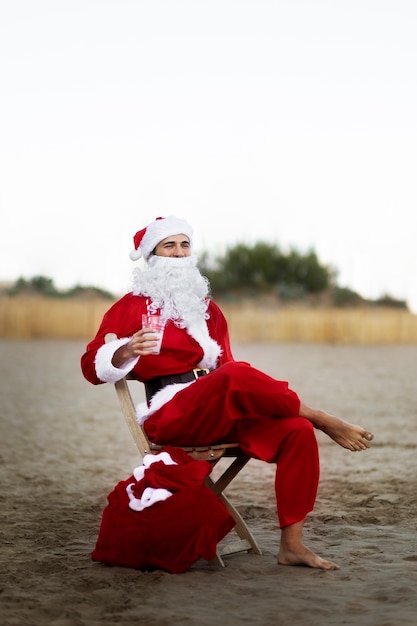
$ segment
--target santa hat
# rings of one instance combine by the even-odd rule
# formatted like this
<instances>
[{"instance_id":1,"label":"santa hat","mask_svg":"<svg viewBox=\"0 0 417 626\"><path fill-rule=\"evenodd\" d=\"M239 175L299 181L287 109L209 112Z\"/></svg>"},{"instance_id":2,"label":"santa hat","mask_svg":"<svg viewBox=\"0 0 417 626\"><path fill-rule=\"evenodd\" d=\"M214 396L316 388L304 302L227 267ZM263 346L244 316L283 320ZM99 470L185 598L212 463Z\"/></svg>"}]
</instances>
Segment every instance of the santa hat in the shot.
<instances>
[{"instance_id":1,"label":"santa hat","mask_svg":"<svg viewBox=\"0 0 417 626\"><path fill-rule=\"evenodd\" d=\"M131 250L130 257L134 262L142 257L147 260L157 245L164 239L173 235L183 234L187 236L191 245L193 228L184 220L172 215L164 218L159 217L145 228L137 232L133 238L134 244L134 250Z\"/></svg>"}]
</instances>

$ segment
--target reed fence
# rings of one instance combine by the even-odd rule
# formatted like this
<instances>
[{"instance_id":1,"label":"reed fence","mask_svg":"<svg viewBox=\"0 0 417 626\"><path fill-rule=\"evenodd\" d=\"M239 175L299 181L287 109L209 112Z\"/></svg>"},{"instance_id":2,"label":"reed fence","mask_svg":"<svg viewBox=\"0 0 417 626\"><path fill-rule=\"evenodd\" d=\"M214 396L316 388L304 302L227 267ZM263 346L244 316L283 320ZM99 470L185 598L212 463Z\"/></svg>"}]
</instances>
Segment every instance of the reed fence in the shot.
<instances>
[{"instance_id":1,"label":"reed fence","mask_svg":"<svg viewBox=\"0 0 417 626\"><path fill-rule=\"evenodd\" d=\"M347 344L372 344L417 343L417 316L403 310L379 308L344 309L324 308L326 309L256 307L256 305L226 305L221 306L228 321L232 340L239 342L260 342L264 341L281 342L307 342ZM89 339L94 336L105 312L112 303L107 300L94 299L84 300L75 300L26 297L2 297L0 301L0 337L17 339L44 338Z\"/></svg>"}]
</instances>

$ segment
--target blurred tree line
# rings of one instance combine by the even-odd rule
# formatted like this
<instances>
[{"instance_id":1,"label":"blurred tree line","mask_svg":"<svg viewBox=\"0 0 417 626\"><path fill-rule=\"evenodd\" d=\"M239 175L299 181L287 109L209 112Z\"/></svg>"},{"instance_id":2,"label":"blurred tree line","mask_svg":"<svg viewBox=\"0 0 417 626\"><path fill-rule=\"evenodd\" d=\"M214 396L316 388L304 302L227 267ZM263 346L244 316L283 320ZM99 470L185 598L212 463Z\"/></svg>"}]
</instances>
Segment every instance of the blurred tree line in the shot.
<instances>
[{"instance_id":1,"label":"blurred tree line","mask_svg":"<svg viewBox=\"0 0 417 626\"><path fill-rule=\"evenodd\" d=\"M67 290L58 290L51 278L39 275L29 279L25 279L21 277L16 281L14 285L6 290L7 295L13 296L22 295L34 296L39 295L46 297L60 298L89 297L96 297L114 300L114 295L108 291L92 286L85 286L77 285Z\"/></svg>"},{"instance_id":2,"label":"blurred tree line","mask_svg":"<svg viewBox=\"0 0 417 626\"><path fill-rule=\"evenodd\" d=\"M334 268L321 264L315 252L311 250L304 255L293 249L286 253L282 252L279 246L260 241L250 246L242 243L226 249L225 253L214 257L205 252L200 256L199 267L202 272L210 281L212 295L215 299L232 300L247 298L254 298L265 295L272 296L281 302L323 302L328 305L341 307L346 306L376 305L407 309L407 302L385 295L377 300L366 300L357 293L336 283L337 273ZM97 287L77 285L69 290L61 291L56 288L51 277L36 276L29 280L20 277L13 286L5 291L9 295L40 295L48 297L70 298L79 297L97 297L109 299L116 299L113 294Z\"/></svg>"},{"instance_id":3,"label":"blurred tree line","mask_svg":"<svg viewBox=\"0 0 417 626\"><path fill-rule=\"evenodd\" d=\"M357 293L345 287L338 286L336 282L337 272L334 268L321 264L315 252L311 250L303 255L293 248L287 253L282 252L279 246L261 241L251 246L241 243L227 249L223 255L212 257L205 251L198 264L202 272L210 281L213 297L221 299L238 299L244 297L258 297L266 294L274 296L282 302L313 300L319 301L320 296L324 296L327 304L340 307L370 304L407 309L407 302L394 299L386 295L375 301L366 300Z\"/></svg>"},{"instance_id":4,"label":"blurred tree line","mask_svg":"<svg viewBox=\"0 0 417 626\"><path fill-rule=\"evenodd\" d=\"M278 247L265 242L259 242L251 246L243 244L238 244L232 248L228 248L223 256L210 259L207 253L203 254L200 265L203 274L209 278L213 293L217 296L223 296L231 292L239 292L256 295L261 293L274 292L284 299L298 299L309 293L319 293L329 288L333 281L334 273L331 269L320 264L315 253L311 251L303 256L293 249L287 254L283 254Z\"/></svg>"}]
</instances>

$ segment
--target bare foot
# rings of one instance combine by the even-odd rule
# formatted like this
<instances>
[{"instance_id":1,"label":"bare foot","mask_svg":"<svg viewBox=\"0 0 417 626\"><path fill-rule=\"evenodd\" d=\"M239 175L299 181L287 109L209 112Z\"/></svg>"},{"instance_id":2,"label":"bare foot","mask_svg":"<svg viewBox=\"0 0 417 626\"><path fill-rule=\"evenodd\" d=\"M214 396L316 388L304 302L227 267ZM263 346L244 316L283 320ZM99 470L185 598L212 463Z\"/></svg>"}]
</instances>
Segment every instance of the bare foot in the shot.
<instances>
[{"instance_id":1,"label":"bare foot","mask_svg":"<svg viewBox=\"0 0 417 626\"><path fill-rule=\"evenodd\" d=\"M282 565L305 566L326 570L336 570L341 569L336 564L330 561L323 559L306 547L302 541L302 531L304 520L291 524L281 529L281 538L278 556L278 564Z\"/></svg>"},{"instance_id":2,"label":"bare foot","mask_svg":"<svg viewBox=\"0 0 417 626\"><path fill-rule=\"evenodd\" d=\"M304 566L326 570L337 570L341 568L333 562L323 559L303 545L302 545L296 550L292 550L286 549L281 546L278 556L278 564L282 565L297 566Z\"/></svg>"},{"instance_id":3,"label":"bare foot","mask_svg":"<svg viewBox=\"0 0 417 626\"><path fill-rule=\"evenodd\" d=\"M314 426L325 433L337 443L341 446L352 451L358 451L365 450L370 447L370 442L373 438L373 434L361 427L347 422L341 419L331 415L323 411L312 409L302 403L300 409L300 415L310 420Z\"/></svg>"},{"instance_id":4,"label":"bare foot","mask_svg":"<svg viewBox=\"0 0 417 626\"><path fill-rule=\"evenodd\" d=\"M372 434L359 426L351 424L333 416L328 416L325 423L319 428L341 446L352 451L358 451L365 450L370 447L370 442L373 438Z\"/></svg>"}]
</instances>

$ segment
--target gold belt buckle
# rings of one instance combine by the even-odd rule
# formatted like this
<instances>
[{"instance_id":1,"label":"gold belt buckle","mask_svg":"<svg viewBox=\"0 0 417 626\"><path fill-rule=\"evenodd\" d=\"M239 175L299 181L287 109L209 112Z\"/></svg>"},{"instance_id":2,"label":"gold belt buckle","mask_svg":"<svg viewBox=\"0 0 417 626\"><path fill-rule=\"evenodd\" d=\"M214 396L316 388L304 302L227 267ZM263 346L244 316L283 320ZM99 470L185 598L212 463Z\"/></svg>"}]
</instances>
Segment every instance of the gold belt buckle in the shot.
<instances>
[{"instance_id":1,"label":"gold belt buckle","mask_svg":"<svg viewBox=\"0 0 417 626\"><path fill-rule=\"evenodd\" d=\"M210 370L207 368L195 368L192 370L195 378L196 379L205 375L209 374Z\"/></svg>"}]
</instances>

